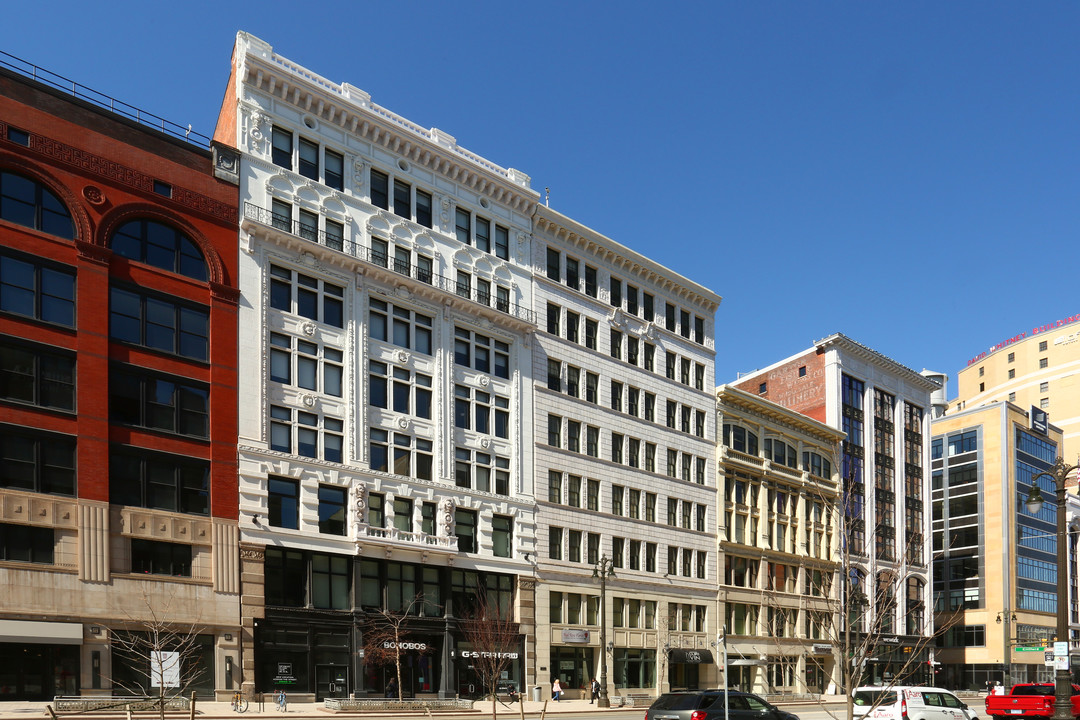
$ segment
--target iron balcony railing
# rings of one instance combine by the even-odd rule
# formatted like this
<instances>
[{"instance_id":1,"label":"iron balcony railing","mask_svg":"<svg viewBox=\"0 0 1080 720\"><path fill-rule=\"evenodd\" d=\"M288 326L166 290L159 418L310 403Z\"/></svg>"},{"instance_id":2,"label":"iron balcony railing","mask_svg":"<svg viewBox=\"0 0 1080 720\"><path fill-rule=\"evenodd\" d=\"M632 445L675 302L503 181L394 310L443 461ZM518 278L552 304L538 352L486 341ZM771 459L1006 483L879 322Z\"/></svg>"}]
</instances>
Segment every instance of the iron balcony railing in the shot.
<instances>
[{"instance_id":1,"label":"iron balcony railing","mask_svg":"<svg viewBox=\"0 0 1080 720\"><path fill-rule=\"evenodd\" d=\"M296 236L313 243L344 253L367 263L389 270L444 291L475 302L531 324L535 324L535 312L530 308L512 303L489 291L474 288L467 284L435 273L428 267L412 264L364 246L337 233L321 230L316 226L250 203L244 203L245 218Z\"/></svg>"},{"instance_id":2,"label":"iron balcony railing","mask_svg":"<svg viewBox=\"0 0 1080 720\"><path fill-rule=\"evenodd\" d=\"M7 67L19 74L55 88L87 102L133 120L137 123L154 129L204 148L210 147L211 138L192 130L191 125L185 126L177 124L91 89L67 78L34 65L8 53L0 51L0 66Z\"/></svg>"}]
</instances>

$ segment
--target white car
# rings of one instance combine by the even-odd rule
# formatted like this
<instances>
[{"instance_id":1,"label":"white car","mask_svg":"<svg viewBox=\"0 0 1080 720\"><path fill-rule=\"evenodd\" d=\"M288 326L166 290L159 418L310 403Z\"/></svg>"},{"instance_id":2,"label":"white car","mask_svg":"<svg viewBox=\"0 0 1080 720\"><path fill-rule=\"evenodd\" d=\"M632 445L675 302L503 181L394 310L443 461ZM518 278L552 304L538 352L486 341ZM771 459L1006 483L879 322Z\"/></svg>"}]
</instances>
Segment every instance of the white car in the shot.
<instances>
[{"instance_id":1,"label":"white car","mask_svg":"<svg viewBox=\"0 0 1080 720\"><path fill-rule=\"evenodd\" d=\"M976 713L950 691L941 688L922 686L908 686L874 687L858 687L854 694L853 717L868 720L978 720Z\"/></svg>"}]
</instances>

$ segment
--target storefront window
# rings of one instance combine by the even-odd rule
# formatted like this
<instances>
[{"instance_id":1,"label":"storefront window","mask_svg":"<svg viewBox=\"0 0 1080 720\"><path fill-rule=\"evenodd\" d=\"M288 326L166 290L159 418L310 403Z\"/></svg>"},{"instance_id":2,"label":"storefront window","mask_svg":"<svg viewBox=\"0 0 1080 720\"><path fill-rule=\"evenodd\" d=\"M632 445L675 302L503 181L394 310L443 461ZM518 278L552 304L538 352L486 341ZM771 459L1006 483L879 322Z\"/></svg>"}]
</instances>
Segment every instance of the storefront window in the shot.
<instances>
[{"instance_id":1,"label":"storefront window","mask_svg":"<svg viewBox=\"0 0 1080 720\"><path fill-rule=\"evenodd\" d=\"M615 688L650 688L655 687L656 660L655 650L629 649L617 648L613 651L615 684Z\"/></svg>"},{"instance_id":2,"label":"storefront window","mask_svg":"<svg viewBox=\"0 0 1080 720\"><path fill-rule=\"evenodd\" d=\"M586 648L564 647L553 647L551 651L551 660L552 680L558 677L563 688L567 689L580 688L590 681L594 674L592 666L592 650Z\"/></svg>"}]
</instances>

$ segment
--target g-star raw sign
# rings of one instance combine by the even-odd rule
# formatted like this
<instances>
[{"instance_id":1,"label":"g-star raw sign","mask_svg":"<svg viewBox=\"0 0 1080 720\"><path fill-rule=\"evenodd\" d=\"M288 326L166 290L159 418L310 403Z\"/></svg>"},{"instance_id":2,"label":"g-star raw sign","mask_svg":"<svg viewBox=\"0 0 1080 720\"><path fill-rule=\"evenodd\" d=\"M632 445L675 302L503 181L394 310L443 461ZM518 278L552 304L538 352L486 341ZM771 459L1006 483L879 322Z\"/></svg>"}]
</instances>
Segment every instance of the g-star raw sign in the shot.
<instances>
[{"instance_id":1,"label":"g-star raw sign","mask_svg":"<svg viewBox=\"0 0 1080 720\"><path fill-rule=\"evenodd\" d=\"M466 658L502 658L517 659L519 655L517 652L511 652L499 653L476 651L464 650L460 652L461 657Z\"/></svg>"}]
</instances>

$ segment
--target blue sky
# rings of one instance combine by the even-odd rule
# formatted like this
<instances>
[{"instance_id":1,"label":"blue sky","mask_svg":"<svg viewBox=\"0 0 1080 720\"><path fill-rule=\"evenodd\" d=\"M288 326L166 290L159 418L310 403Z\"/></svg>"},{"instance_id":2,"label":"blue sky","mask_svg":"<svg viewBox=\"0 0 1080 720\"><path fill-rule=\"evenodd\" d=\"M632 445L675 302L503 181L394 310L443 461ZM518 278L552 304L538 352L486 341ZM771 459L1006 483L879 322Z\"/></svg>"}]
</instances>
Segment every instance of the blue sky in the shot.
<instances>
[{"instance_id":1,"label":"blue sky","mask_svg":"<svg viewBox=\"0 0 1080 720\"><path fill-rule=\"evenodd\" d=\"M815 340L839 331L913 368L957 373L971 357L1005 338L1080 312L1075 279L1080 273L1080 149L1080 3L1072 2L613 2L279 2L241 3L43 2L6 7L0 33L0 50L210 136L226 84L235 32L243 29L269 42L277 52L335 82L348 82L369 92L375 102L424 126L440 127L472 152L531 175L535 190L550 187L552 207L723 295L717 317L717 382L724 382L805 349Z\"/></svg>"}]
</instances>

